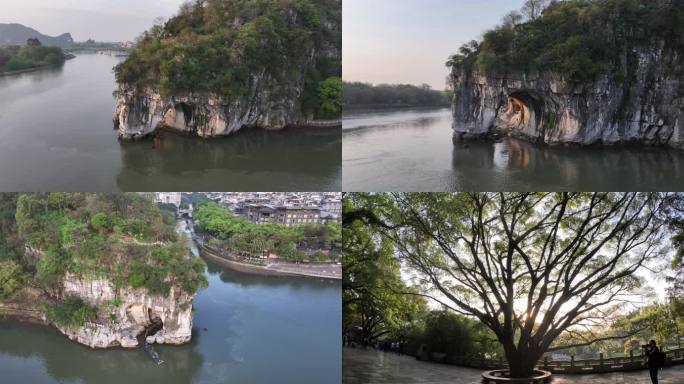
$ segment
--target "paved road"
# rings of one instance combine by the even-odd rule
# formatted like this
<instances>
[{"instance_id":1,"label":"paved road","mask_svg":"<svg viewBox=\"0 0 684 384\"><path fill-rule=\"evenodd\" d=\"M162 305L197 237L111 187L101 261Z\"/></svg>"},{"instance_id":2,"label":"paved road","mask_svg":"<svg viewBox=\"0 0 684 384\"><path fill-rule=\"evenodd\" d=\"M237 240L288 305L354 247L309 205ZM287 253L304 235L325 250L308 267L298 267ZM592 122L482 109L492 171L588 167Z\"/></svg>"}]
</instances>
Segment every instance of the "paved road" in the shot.
<instances>
[{"instance_id":1,"label":"paved road","mask_svg":"<svg viewBox=\"0 0 684 384\"><path fill-rule=\"evenodd\" d=\"M481 370L422 362L411 357L369 350L344 348L343 355L343 384L444 384L481 384ZM555 375L552 384L651 384L647 371L636 372L577 375ZM660 384L684 384L684 364L661 371Z\"/></svg>"}]
</instances>

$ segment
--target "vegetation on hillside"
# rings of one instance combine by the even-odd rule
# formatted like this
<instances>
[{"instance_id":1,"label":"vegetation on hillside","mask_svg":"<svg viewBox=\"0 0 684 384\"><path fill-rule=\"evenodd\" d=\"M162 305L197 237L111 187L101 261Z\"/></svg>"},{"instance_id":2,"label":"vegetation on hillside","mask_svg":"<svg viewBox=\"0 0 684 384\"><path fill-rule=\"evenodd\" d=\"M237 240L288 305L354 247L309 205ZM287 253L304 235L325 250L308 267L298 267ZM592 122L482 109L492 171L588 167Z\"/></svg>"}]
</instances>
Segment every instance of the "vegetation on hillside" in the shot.
<instances>
[{"instance_id":1,"label":"vegetation on hillside","mask_svg":"<svg viewBox=\"0 0 684 384\"><path fill-rule=\"evenodd\" d=\"M62 301L48 307L47 311L46 311L48 319L53 323L60 326L74 326L81 327L88 321L96 320L97 314L97 307L86 304L80 298L73 296L69 296Z\"/></svg>"},{"instance_id":2,"label":"vegetation on hillside","mask_svg":"<svg viewBox=\"0 0 684 384\"><path fill-rule=\"evenodd\" d=\"M618 81L629 82L633 77L639 58L637 48L657 48L664 42L666 52L670 50L684 52L684 2L667 0L644 1L640 0L528 0L520 13L513 12L506 16L500 26L486 32L481 42L473 41L461 47L459 53L450 58L446 65L460 67L468 71L475 69L486 74L519 73L531 74L549 72L561 75L570 81L584 82L593 81L603 74L608 74ZM675 67L680 64L670 63Z\"/></svg>"},{"instance_id":3,"label":"vegetation on hillside","mask_svg":"<svg viewBox=\"0 0 684 384\"><path fill-rule=\"evenodd\" d=\"M39 67L57 65L64 63L65 59L65 55L62 49L58 47L42 46L36 39L29 39L29 44L22 47L16 46L0 47L0 72L7 71L14 71Z\"/></svg>"},{"instance_id":4,"label":"vegetation on hillside","mask_svg":"<svg viewBox=\"0 0 684 384\"><path fill-rule=\"evenodd\" d=\"M339 224L331 223L326 225L310 224L291 227L275 224L257 225L237 216L228 210L220 207L215 202L201 204L193 213L193 217L199 221L199 228L213 235L219 240L218 245L239 254L249 256L262 256L264 252L268 251L288 260L297 261L307 260L322 261L337 257L341 239L341 230ZM327 255L321 252L324 248L332 251Z\"/></svg>"},{"instance_id":5,"label":"vegetation on hillside","mask_svg":"<svg viewBox=\"0 0 684 384\"><path fill-rule=\"evenodd\" d=\"M20 265L16 261L10 260L0 261L0 299L6 299L10 298L18 291L22 288L25 279L25 275Z\"/></svg>"},{"instance_id":6,"label":"vegetation on hillside","mask_svg":"<svg viewBox=\"0 0 684 384\"><path fill-rule=\"evenodd\" d=\"M189 93L217 95L231 100L250 93L259 77L269 76L280 85L280 89L272 89L271 93L283 92L303 80L305 84L302 110L323 115L340 113L327 99L330 95L329 79L341 76L341 12L339 0L196 0L183 4L178 15L165 22L160 22L142 35L130 57L115 68L117 82L157 87L164 96ZM318 58L315 63L310 63L313 53Z\"/></svg>"},{"instance_id":7,"label":"vegetation on hillside","mask_svg":"<svg viewBox=\"0 0 684 384\"><path fill-rule=\"evenodd\" d=\"M350 107L401 107L446 106L450 103L450 95L446 92L434 90L428 85L424 85L418 86L406 84L392 85L386 84L374 85L366 83L354 82L345 82L343 85L343 95L344 105Z\"/></svg>"},{"instance_id":8,"label":"vegetation on hillside","mask_svg":"<svg viewBox=\"0 0 684 384\"><path fill-rule=\"evenodd\" d=\"M16 236L33 251L20 252L19 259L34 283L51 288L59 288L65 275L71 273L84 278L101 278L110 279L116 287L145 288L152 293L166 295L172 286L177 286L189 293L193 293L207 284L203 273L205 266L201 260L190 256L182 241L178 239L174 229L173 216L161 212L147 197L136 194L50 193L16 195Z\"/></svg>"}]
</instances>

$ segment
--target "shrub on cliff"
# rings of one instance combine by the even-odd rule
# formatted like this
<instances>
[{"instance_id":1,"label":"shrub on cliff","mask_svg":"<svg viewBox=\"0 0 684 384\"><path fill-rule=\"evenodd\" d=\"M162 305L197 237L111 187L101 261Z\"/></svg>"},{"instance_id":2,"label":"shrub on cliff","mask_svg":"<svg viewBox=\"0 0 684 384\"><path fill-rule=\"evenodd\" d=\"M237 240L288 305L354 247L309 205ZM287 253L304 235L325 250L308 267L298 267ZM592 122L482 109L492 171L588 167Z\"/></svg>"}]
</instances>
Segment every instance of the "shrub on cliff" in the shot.
<instances>
[{"instance_id":1,"label":"shrub on cliff","mask_svg":"<svg viewBox=\"0 0 684 384\"><path fill-rule=\"evenodd\" d=\"M16 224L15 220L16 204L19 193L0 193L0 261L10 260L22 262L23 250L23 245L17 235Z\"/></svg>"},{"instance_id":2,"label":"shrub on cliff","mask_svg":"<svg viewBox=\"0 0 684 384\"><path fill-rule=\"evenodd\" d=\"M46 313L48 318L51 322L61 326L72 326L81 327L88 321L96 320L97 314L97 307L86 304L80 298L73 296L69 296L62 301L49 306Z\"/></svg>"},{"instance_id":3,"label":"shrub on cliff","mask_svg":"<svg viewBox=\"0 0 684 384\"><path fill-rule=\"evenodd\" d=\"M536 73L551 72L563 75L566 79L579 82L593 81L603 74L608 74L618 81L630 81L638 60L636 48L656 47L664 42L666 50L684 51L684 2L667 0L642 1L638 0L566 0L562 1L551 1L541 14L534 18L530 17L524 22L519 18L507 16L503 24L485 33L482 42L471 49L467 46L449 60L448 66L459 66L467 70L475 68L486 74L525 73Z\"/></svg>"},{"instance_id":4,"label":"shrub on cliff","mask_svg":"<svg viewBox=\"0 0 684 384\"><path fill-rule=\"evenodd\" d=\"M322 112L329 115L335 115L341 113L342 109L342 79L339 77L331 77L322 82L318 89L318 95Z\"/></svg>"},{"instance_id":5,"label":"shrub on cliff","mask_svg":"<svg viewBox=\"0 0 684 384\"><path fill-rule=\"evenodd\" d=\"M0 299L5 299L10 298L22 287L24 280L24 273L21 266L17 262L9 260L0 262Z\"/></svg>"},{"instance_id":6,"label":"shrub on cliff","mask_svg":"<svg viewBox=\"0 0 684 384\"><path fill-rule=\"evenodd\" d=\"M280 89L271 89L270 94L281 92L304 82L303 109L312 109L305 112L324 112L316 93L326 78L341 75L341 13L339 0L195 0L182 6L178 15L164 23L160 22L142 35L129 58L115 67L117 82L158 88L164 96L189 93L217 95L230 100L252 92L258 78L268 76L278 83ZM310 62L314 54L317 62ZM311 100L315 100L316 105L311 105Z\"/></svg>"},{"instance_id":7,"label":"shrub on cliff","mask_svg":"<svg viewBox=\"0 0 684 384\"><path fill-rule=\"evenodd\" d=\"M97 231L101 231L109 229L111 223L109 221L108 215L104 213L100 212L99 212L92 216L91 220L91 224L93 228Z\"/></svg>"}]
</instances>

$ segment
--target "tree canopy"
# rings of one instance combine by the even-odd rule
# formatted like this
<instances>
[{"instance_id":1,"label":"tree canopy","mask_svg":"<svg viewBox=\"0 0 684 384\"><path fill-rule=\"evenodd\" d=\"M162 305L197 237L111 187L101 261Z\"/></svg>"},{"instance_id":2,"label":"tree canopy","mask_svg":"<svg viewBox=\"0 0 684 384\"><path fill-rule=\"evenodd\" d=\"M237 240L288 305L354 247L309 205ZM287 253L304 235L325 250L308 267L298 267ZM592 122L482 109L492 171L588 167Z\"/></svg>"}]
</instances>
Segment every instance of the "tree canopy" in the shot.
<instances>
[{"instance_id":1,"label":"tree canopy","mask_svg":"<svg viewBox=\"0 0 684 384\"><path fill-rule=\"evenodd\" d=\"M361 222L355 221L343 226L343 322L346 334L354 337L357 332L361 343L369 345L382 338L391 339L403 332L414 333L410 330L415 327L427 305L422 297L406 295L412 292L400 278L400 262L393 257L391 241L378 239L364 229ZM350 199L344 199L343 214L358 209Z\"/></svg>"},{"instance_id":2,"label":"tree canopy","mask_svg":"<svg viewBox=\"0 0 684 384\"><path fill-rule=\"evenodd\" d=\"M684 5L681 1L659 0L652 1L630 0L528 0L522 10L525 17L516 13L508 15L500 26L486 32L482 40L474 49L472 43L450 58L448 65L461 67L467 71L475 69L486 74L525 73L529 74L551 72L564 76L568 81L586 82L597 80L602 75L608 75L619 81L630 82L635 75L635 70L639 60L639 48L653 49L663 43L665 52L684 52Z\"/></svg>"},{"instance_id":3,"label":"tree canopy","mask_svg":"<svg viewBox=\"0 0 684 384\"><path fill-rule=\"evenodd\" d=\"M33 43L22 47L16 46L4 47L0 47L0 72L7 71L14 71L27 69L61 64L65 62L66 58L62 49L58 47L42 46L39 41L38 44Z\"/></svg>"},{"instance_id":4,"label":"tree canopy","mask_svg":"<svg viewBox=\"0 0 684 384\"><path fill-rule=\"evenodd\" d=\"M343 82L343 95L344 105L350 107L379 107L444 106L448 105L450 101L448 95L444 92L431 89L430 85L414 86L416 85L402 84L395 85L385 84L375 85L357 82Z\"/></svg>"},{"instance_id":5,"label":"tree canopy","mask_svg":"<svg viewBox=\"0 0 684 384\"><path fill-rule=\"evenodd\" d=\"M268 251L289 260L300 261L308 258L317 261L325 261L339 256L341 237L341 230L338 223L330 223L325 225L317 224L309 224L290 227L278 224L254 224L213 202L206 202L200 204L192 215L198 220L199 228L215 236L219 245L239 254L259 257ZM328 255L318 252L325 248L331 251Z\"/></svg>"},{"instance_id":6,"label":"tree canopy","mask_svg":"<svg viewBox=\"0 0 684 384\"><path fill-rule=\"evenodd\" d=\"M598 324L607 324L620 313L619 308L641 293L642 282L637 271L666 254L665 222L660 219L666 200L663 194L634 193L461 193L457 194L405 194L347 195L344 199L357 199L361 203L353 216L391 242L395 254L416 274L418 286L429 287L427 294L455 312L479 320L495 334L516 377L528 376L543 353L557 347L553 344L559 336ZM629 334L610 337L626 338Z\"/></svg>"}]
</instances>

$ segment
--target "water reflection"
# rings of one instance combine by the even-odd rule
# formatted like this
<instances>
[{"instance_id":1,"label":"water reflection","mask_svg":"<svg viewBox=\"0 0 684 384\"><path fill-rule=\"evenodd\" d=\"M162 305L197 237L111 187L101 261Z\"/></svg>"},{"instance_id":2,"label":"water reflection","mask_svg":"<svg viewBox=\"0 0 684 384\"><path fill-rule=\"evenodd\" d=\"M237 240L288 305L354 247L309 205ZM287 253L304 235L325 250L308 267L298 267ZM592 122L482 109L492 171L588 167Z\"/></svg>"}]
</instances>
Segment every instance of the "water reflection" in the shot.
<instances>
[{"instance_id":1,"label":"water reflection","mask_svg":"<svg viewBox=\"0 0 684 384\"><path fill-rule=\"evenodd\" d=\"M3 375L18 375L22 380L8 382L52 383L56 380L62 382L101 383L105 384L149 382L182 383L189 383L198 372L203 363L203 358L197 348L200 336L198 331L194 329L192 342L182 346L160 346L156 348L165 359L166 363L158 367L151 364L143 349L131 350L94 350L69 341L55 330L47 327L0 320L2 332L2 342L0 346L0 359ZM19 357L22 364L12 365L7 364L7 357ZM35 367L18 372L14 369L22 368L25 363Z\"/></svg>"},{"instance_id":2,"label":"water reflection","mask_svg":"<svg viewBox=\"0 0 684 384\"><path fill-rule=\"evenodd\" d=\"M384 112L373 115L366 112L362 117L366 125L375 118L375 125L344 131L343 149L344 189L351 191L384 191L389 190L412 191L481 191L578 190L582 191L609 190L643 191L684 190L684 180L681 176L684 162L684 153L662 148L634 147L595 147L587 148L542 146L508 137L498 142L452 142L451 114L448 109L428 112L420 111L404 112L389 116ZM396 121L404 117L406 121Z\"/></svg>"},{"instance_id":3,"label":"water reflection","mask_svg":"<svg viewBox=\"0 0 684 384\"><path fill-rule=\"evenodd\" d=\"M61 66L51 67L41 69L17 74L13 75L8 75L0 76L0 87L18 81L24 81L30 83L38 83L54 78L61 76L64 71L64 67L62 64Z\"/></svg>"},{"instance_id":4,"label":"water reflection","mask_svg":"<svg viewBox=\"0 0 684 384\"><path fill-rule=\"evenodd\" d=\"M120 190L209 190L213 191L282 190L298 191L309 188L313 190L330 191L340 187L340 175L341 137L338 129L289 129L282 131L267 131L259 129L251 129L226 137L207 140L187 137L170 132L166 132L155 138L133 143L121 143L122 168L116 180Z\"/></svg>"}]
</instances>

